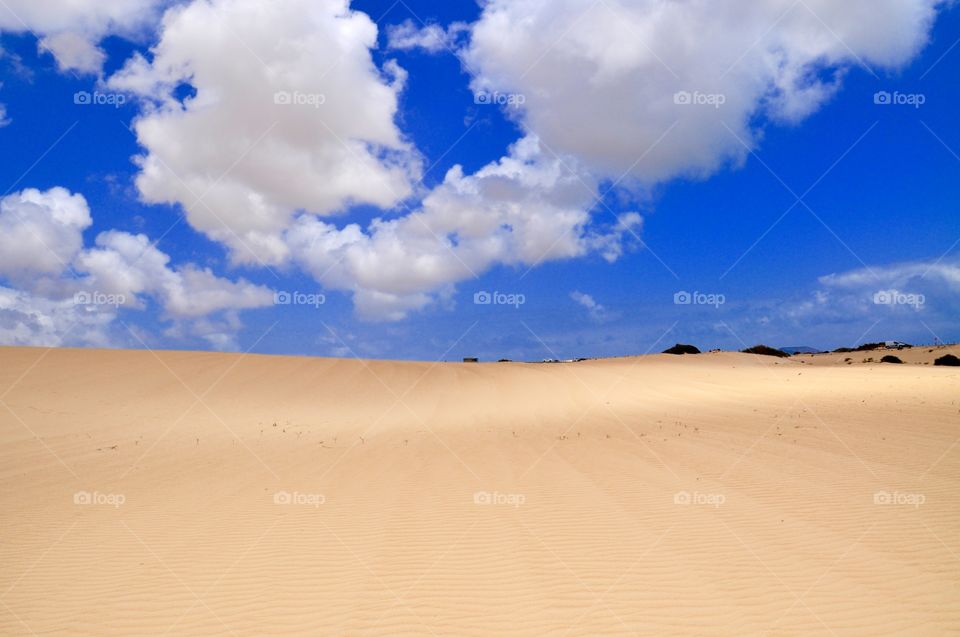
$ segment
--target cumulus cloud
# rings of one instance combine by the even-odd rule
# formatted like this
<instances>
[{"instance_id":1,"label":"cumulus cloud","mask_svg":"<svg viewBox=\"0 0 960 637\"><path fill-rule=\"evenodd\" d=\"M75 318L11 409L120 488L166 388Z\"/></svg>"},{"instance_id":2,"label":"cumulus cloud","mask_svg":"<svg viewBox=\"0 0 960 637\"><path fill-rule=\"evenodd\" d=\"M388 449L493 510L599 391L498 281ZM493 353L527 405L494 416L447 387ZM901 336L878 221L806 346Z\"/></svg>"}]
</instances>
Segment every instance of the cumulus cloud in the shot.
<instances>
[{"instance_id":1,"label":"cumulus cloud","mask_svg":"<svg viewBox=\"0 0 960 637\"><path fill-rule=\"evenodd\" d=\"M419 209L401 218L374 221L366 231L354 223L341 229L310 216L302 216L286 236L297 261L318 280L331 288L352 291L359 315L368 319L396 319L437 299L433 292L449 290L453 283L474 277L496 264L532 266L550 260L578 257L598 248L608 260L617 258L613 246L640 221L636 213L623 214L606 228L591 227L590 210L596 186L568 160L543 157L536 138L527 137L514 145L507 156L467 176L458 165L450 170L442 183L425 197Z\"/></svg>"},{"instance_id":2,"label":"cumulus cloud","mask_svg":"<svg viewBox=\"0 0 960 637\"><path fill-rule=\"evenodd\" d=\"M69 344L96 347L106 347L116 343L112 331L117 312L116 306L77 305L72 298L52 299L25 291L0 285L0 343L7 345L62 347Z\"/></svg>"},{"instance_id":3,"label":"cumulus cloud","mask_svg":"<svg viewBox=\"0 0 960 637\"><path fill-rule=\"evenodd\" d=\"M241 280L234 282L216 276L208 269L201 269L189 264L181 268L174 268L169 265L170 257L152 245L146 235L107 230L96 237L96 247L84 251L77 259L77 269L86 275L80 282L84 287L105 293L122 295L126 298L138 299L145 294L157 300L168 315L175 318L201 317L223 310L240 310L266 306L273 302L272 290Z\"/></svg>"},{"instance_id":4,"label":"cumulus cloud","mask_svg":"<svg viewBox=\"0 0 960 637\"><path fill-rule=\"evenodd\" d=\"M152 245L146 235L110 230L97 235L94 247L84 248L82 233L92 222L85 198L59 187L44 191L29 188L0 200L0 276L17 287L0 287L0 342L30 345L75 343L104 346L112 341L113 324L121 309L144 310L151 298L158 305L160 318L173 322L172 329L209 340L214 346L229 346L239 327L237 311L272 305L273 291L242 279L233 281L217 276L209 269L201 269L191 264L172 266L170 257Z\"/></svg>"},{"instance_id":5,"label":"cumulus cloud","mask_svg":"<svg viewBox=\"0 0 960 637\"><path fill-rule=\"evenodd\" d=\"M420 159L393 121L405 74L394 62L379 70L371 58L371 48L376 46L377 27L366 14L349 10L347 0L290 0L281 8L258 0L199 0L166 13L158 44L152 49L152 61L136 55L108 81L112 88L138 94L148 103L133 128L147 153L138 159L141 170L136 182L145 202L183 204L190 225L229 247L236 262L270 265L282 263L290 256L281 236L298 211L327 216L359 202L388 208L411 195L420 172ZM180 85L191 85L196 94L181 101L174 96Z\"/></svg>"},{"instance_id":6,"label":"cumulus cloud","mask_svg":"<svg viewBox=\"0 0 960 637\"><path fill-rule=\"evenodd\" d=\"M598 253L611 262L623 253L625 240L639 231L641 217L633 211L614 219L595 207L601 183L637 190L680 175L706 176L726 163L741 161L760 135L755 122L768 119L796 121L817 109L838 89L845 69L860 63L892 68L909 60L925 41L937 0L854 0L846 3L736 0L723 6L691 1L490 0L484 3L480 19L469 27L470 42L457 52L467 63L474 91L524 95L509 112L523 130L522 138L500 159L469 175L455 166L431 192L419 185L421 158L397 126L397 106L407 73L394 60L377 67L371 56L378 30L367 15L350 9L346 0L290 0L281 11L258 0L196 0L168 11L150 56L134 56L107 84L141 96L144 108L134 127L143 151L137 185L145 202L182 204L190 225L227 247L234 263L253 265L297 264L326 287L351 292L359 315L372 319L399 319L450 295L455 285L496 265L523 266ZM388 30L388 47L436 52L455 46L463 24L418 26L409 20ZM330 217L363 202L394 213L417 198L421 201L408 213L340 226Z\"/></svg>"},{"instance_id":7,"label":"cumulus cloud","mask_svg":"<svg viewBox=\"0 0 960 637\"><path fill-rule=\"evenodd\" d=\"M907 63L926 41L938 0L805 0L736 0L730 2L591 0L490 0L472 29L471 41L464 55L473 73L473 90L524 95L524 107L517 116L526 130L537 134L549 149L578 157L594 174L649 185L681 175L706 176L726 163L741 161L758 136L752 123L757 115L796 121L820 107L837 89L843 69L858 63L890 68Z\"/></svg>"},{"instance_id":8,"label":"cumulus cloud","mask_svg":"<svg viewBox=\"0 0 960 637\"><path fill-rule=\"evenodd\" d=\"M34 0L5 0L0 6L0 32L28 32L39 36L39 48L52 54L61 70L85 73L97 73L101 70L105 55L98 45L108 35L114 34L129 37L137 37L158 19L161 8L174 0L48 0L41 2Z\"/></svg>"},{"instance_id":9,"label":"cumulus cloud","mask_svg":"<svg viewBox=\"0 0 960 637\"><path fill-rule=\"evenodd\" d=\"M44 192L34 189L27 189L0 199L0 276L16 282L26 282L39 275L57 275L66 269L83 247L82 231L91 225L92 221L86 200L80 194L72 194L64 188L53 188Z\"/></svg>"},{"instance_id":10,"label":"cumulus cloud","mask_svg":"<svg viewBox=\"0 0 960 637\"><path fill-rule=\"evenodd\" d=\"M544 156L534 135L520 141L506 156L469 176L456 166L432 192L418 186L421 159L394 122L405 73L393 60L378 69L370 57L378 31L367 15L349 10L345 0L320 3L296 0L290 10L276 11L256 0L212 0L169 10L150 60L136 55L107 82L111 88L136 93L145 106L134 127L143 148L137 185L145 202L183 204L190 225L227 246L234 262L257 266L296 262L327 287L351 292L359 315L372 319L398 319L451 293L454 283L477 275L496 264L521 265L597 252L612 262L622 253L621 237L639 227L639 214L626 213L603 230L590 222L590 209L597 195L597 182L571 159ZM327 218L359 202L390 209L415 194L422 200L408 215L339 227ZM397 47L438 46L463 28L418 32L411 24L391 31L391 40ZM183 83L192 86L196 94L178 100ZM248 60L239 72L237 59ZM211 32L210 23L224 26Z\"/></svg>"}]
</instances>

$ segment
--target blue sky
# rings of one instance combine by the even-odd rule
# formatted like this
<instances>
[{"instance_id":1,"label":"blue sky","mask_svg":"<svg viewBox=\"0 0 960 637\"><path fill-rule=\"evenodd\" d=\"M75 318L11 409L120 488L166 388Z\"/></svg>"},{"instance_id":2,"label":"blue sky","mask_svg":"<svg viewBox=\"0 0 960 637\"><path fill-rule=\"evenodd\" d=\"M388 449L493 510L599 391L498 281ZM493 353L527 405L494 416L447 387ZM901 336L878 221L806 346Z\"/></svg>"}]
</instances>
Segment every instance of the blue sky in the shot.
<instances>
[{"instance_id":1,"label":"blue sky","mask_svg":"<svg viewBox=\"0 0 960 637\"><path fill-rule=\"evenodd\" d=\"M184 180L216 190L256 159L278 127L267 132L255 151L212 163L208 169L199 159L218 147L216 133L190 135L155 114L209 99L231 119L215 88L180 78L171 87L142 72L138 84L117 82L135 54L161 69L153 48L166 38L180 56L233 56L236 74L274 61L242 41L235 52L188 49L192 41L167 36L155 18L166 6L154 6L132 26L81 34L104 54L98 67L52 54L37 42L50 36L41 23L28 30L0 20L0 99L9 122L0 128L7 239L41 233L64 240L60 271L0 252L0 336L6 344L239 350L253 352L411 359L609 356L659 351L676 342L732 349L760 343L828 348L871 340L960 341L960 16L953 6L936 5L932 26L917 24L915 50L888 51L883 29L909 30L891 10L891 25L873 15L858 28L873 31L879 44L831 14L823 20L824 51L798 54L802 82L787 91L787 98L806 104L803 88L828 87L801 114L785 116L758 99L740 99L742 86L766 80L772 86L783 77L726 77L707 88L725 94L726 103L696 124L721 139L739 136L753 151L699 149L665 134L650 165L617 159L598 139L618 123L588 101L593 79L583 76L584 105L548 101L563 96L562 81L540 69L525 75L503 66L518 54L494 34L476 27L492 17L472 2L352 2L378 29L372 46L353 46L344 57L370 56L373 72L327 87L331 61L315 54L303 62L311 84L325 93L316 118L297 124L319 130L337 127L323 119L343 92L361 86L396 96L396 109L358 135L402 139L371 150L368 160L392 171L391 151L413 175L411 187L388 203L355 202L384 180L349 185L358 193L323 211L290 197L288 217L371 233L370 221L403 219L445 192L444 177L456 164L468 180L491 163L511 155L511 145L534 134L542 140L535 157L522 165L575 166L569 185L586 221L568 229L583 238L570 251L541 259L508 248L483 261L441 252L464 241L455 231L446 236L428 220L436 247L414 242L409 227L398 241L410 239L405 258L380 261L375 244L357 253L355 269L324 261L325 244L311 243L293 257L236 257L244 250L177 189ZM637 129L635 158L647 151L644 126L663 111L640 99L632 105L631 81L639 92L668 76L687 86L686 68L710 47L748 52L766 48L736 33L704 50L625 53L622 76L596 90L596 100L625 99L623 130L628 149ZM72 244L59 226L40 225L23 233L31 215L57 215L47 199L17 208L25 188L82 195L93 222L74 226L83 246ZM150 203L136 177L143 170L135 157L153 154L188 158L176 166L179 176L156 183L170 203ZM543 64L576 76L580 22L542 51ZM122 241L143 234L170 261L146 273L137 269L143 260L114 261ZM287 201L282 195L315 184L317 174L279 171L274 186L252 178L243 191ZM484 85L509 95L530 80L527 103L518 110L475 102ZM75 307L78 291L123 294L121 307ZM323 304L276 304L276 292L322 295ZM169 128L152 141L134 125L155 116ZM390 28L407 23L421 46L399 46ZM242 204L214 210L226 225L250 213ZM108 95L115 104L75 104L76 93ZM437 218L457 218L460 199L438 205ZM617 232L617 218L636 213L643 221ZM507 1L492 3L507 15L530 10ZM287 245L297 246L291 222L277 231ZM209 270L210 280L195 284L181 273ZM238 1L217 1L227 24ZM372 306L357 301L357 287L373 294ZM877 94L922 105L877 103ZM406 82L387 90L399 64ZM425 45L427 35L442 33L442 46ZM176 108L158 99L158 90L178 99ZM587 238L605 237L615 256ZM102 233L122 233L115 243L99 242ZM79 312L80 329L71 328L70 312ZM257 113L236 116L257 126ZM707 169L699 166L705 155L716 153ZM380 108L356 116L381 118Z\"/></svg>"}]
</instances>

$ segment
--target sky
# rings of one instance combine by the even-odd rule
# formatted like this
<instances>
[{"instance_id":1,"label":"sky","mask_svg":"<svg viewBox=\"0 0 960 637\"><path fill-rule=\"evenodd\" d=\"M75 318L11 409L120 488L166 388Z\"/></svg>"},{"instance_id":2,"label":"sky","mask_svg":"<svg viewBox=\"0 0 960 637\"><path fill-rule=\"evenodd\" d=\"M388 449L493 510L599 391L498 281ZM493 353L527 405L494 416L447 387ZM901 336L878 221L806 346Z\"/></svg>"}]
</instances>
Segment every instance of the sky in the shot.
<instances>
[{"instance_id":1,"label":"sky","mask_svg":"<svg viewBox=\"0 0 960 637\"><path fill-rule=\"evenodd\" d=\"M599 0L489 0L485 2L298 0L3 0L0 11L0 345L189 349L423 360L564 358L644 354L684 341L702 348L741 349L758 343L827 349L880 340L960 342L960 125L960 13L954 3L931 0L734 0L724 3Z\"/></svg>"}]
</instances>

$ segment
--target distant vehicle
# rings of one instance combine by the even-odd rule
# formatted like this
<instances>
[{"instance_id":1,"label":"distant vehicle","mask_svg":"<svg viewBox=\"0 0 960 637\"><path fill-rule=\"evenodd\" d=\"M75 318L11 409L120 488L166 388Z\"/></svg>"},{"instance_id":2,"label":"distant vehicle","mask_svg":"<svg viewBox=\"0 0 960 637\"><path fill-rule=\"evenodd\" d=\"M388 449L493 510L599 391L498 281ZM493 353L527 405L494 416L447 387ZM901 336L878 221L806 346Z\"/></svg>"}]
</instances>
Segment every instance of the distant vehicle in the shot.
<instances>
[{"instance_id":1,"label":"distant vehicle","mask_svg":"<svg viewBox=\"0 0 960 637\"><path fill-rule=\"evenodd\" d=\"M898 349L898 350L906 348L910 348L913 346L905 342L895 341L885 341L884 346L889 349Z\"/></svg>"},{"instance_id":2,"label":"distant vehicle","mask_svg":"<svg viewBox=\"0 0 960 637\"><path fill-rule=\"evenodd\" d=\"M544 363L557 363L561 362L557 359L549 358L546 358L542 359L543 364Z\"/></svg>"}]
</instances>

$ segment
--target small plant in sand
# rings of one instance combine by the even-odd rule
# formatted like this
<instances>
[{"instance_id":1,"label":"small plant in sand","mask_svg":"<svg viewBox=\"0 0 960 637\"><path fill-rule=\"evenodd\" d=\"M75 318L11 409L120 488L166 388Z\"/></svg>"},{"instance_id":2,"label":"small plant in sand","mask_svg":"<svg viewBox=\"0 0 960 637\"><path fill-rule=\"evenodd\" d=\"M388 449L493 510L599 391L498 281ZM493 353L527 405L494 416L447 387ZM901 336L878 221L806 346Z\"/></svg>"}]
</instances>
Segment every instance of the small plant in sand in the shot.
<instances>
[{"instance_id":1,"label":"small plant in sand","mask_svg":"<svg viewBox=\"0 0 960 637\"><path fill-rule=\"evenodd\" d=\"M960 366L960 358L952 354L947 354L943 356L938 358L934 362L934 366Z\"/></svg>"},{"instance_id":2,"label":"small plant in sand","mask_svg":"<svg viewBox=\"0 0 960 637\"><path fill-rule=\"evenodd\" d=\"M791 356L787 352L761 344L742 350L743 353L781 357L787 357Z\"/></svg>"},{"instance_id":3,"label":"small plant in sand","mask_svg":"<svg viewBox=\"0 0 960 637\"><path fill-rule=\"evenodd\" d=\"M682 344L678 343L662 353L667 354L680 355L689 354L699 354L702 352L696 347L689 344Z\"/></svg>"},{"instance_id":4,"label":"small plant in sand","mask_svg":"<svg viewBox=\"0 0 960 637\"><path fill-rule=\"evenodd\" d=\"M881 363L886 363L903 364L903 361L899 357L892 355L886 355L881 358Z\"/></svg>"}]
</instances>

